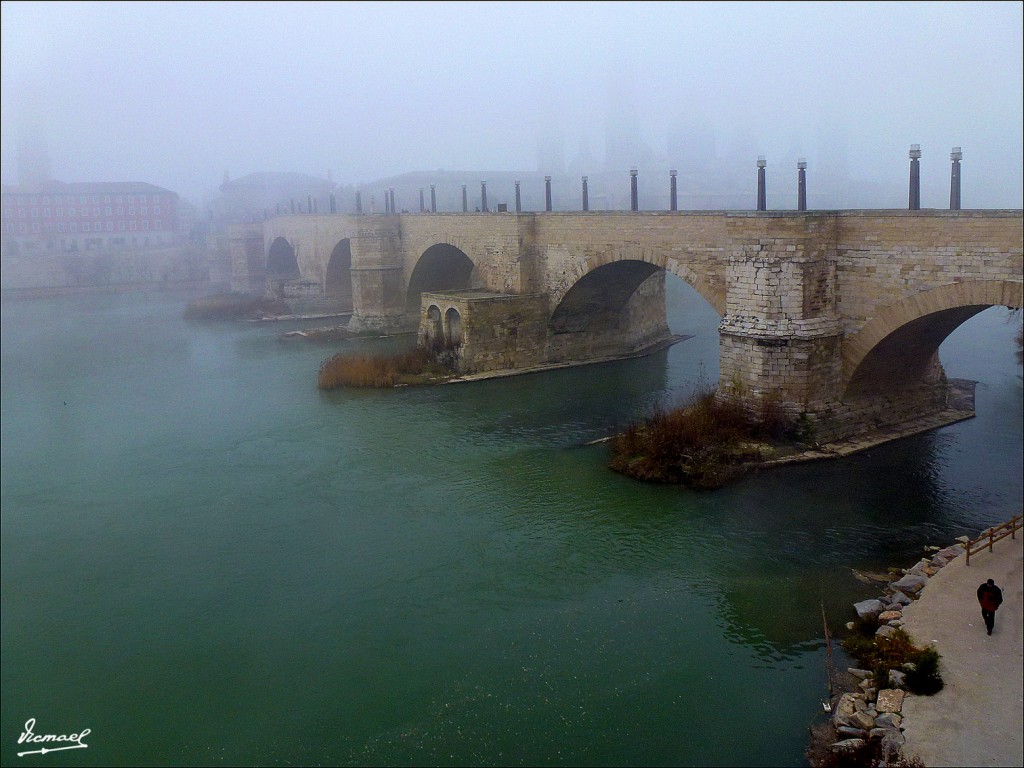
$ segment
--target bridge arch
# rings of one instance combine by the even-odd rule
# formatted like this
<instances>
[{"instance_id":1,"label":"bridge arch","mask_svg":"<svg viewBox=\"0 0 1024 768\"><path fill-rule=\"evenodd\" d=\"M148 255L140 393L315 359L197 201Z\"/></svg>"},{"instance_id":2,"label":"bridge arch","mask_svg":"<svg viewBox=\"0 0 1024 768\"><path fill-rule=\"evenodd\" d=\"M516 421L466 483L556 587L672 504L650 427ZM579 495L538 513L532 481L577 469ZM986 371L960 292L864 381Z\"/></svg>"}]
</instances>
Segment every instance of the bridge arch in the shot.
<instances>
[{"instance_id":1,"label":"bridge arch","mask_svg":"<svg viewBox=\"0 0 1024 768\"><path fill-rule=\"evenodd\" d=\"M406 302L407 312L419 314L420 308L421 293L453 290L463 290L480 286L474 276L476 265L461 249L448 243L437 243L427 248L418 259L410 277Z\"/></svg>"},{"instance_id":2,"label":"bridge arch","mask_svg":"<svg viewBox=\"0 0 1024 768\"><path fill-rule=\"evenodd\" d=\"M268 277L280 279L288 279L300 277L300 272L294 246L283 237L279 236L273 241L268 252L266 271Z\"/></svg>"},{"instance_id":3,"label":"bridge arch","mask_svg":"<svg viewBox=\"0 0 1024 768\"><path fill-rule=\"evenodd\" d=\"M352 264L351 239L343 238L335 245L328 262L325 273L324 290L325 295L335 301L342 308L351 309L353 300L352 276L351 272Z\"/></svg>"},{"instance_id":4,"label":"bridge arch","mask_svg":"<svg viewBox=\"0 0 1024 768\"><path fill-rule=\"evenodd\" d=\"M949 334L971 317L992 306L1004 306L1020 309L1024 303L1024 282L992 280L988 281L967 281L947 284L904 299L881 310L857 332L843 341L841 390L843 399L912 386L926 380L937 359L938 348Z\"/></svg>"}]
</instances>

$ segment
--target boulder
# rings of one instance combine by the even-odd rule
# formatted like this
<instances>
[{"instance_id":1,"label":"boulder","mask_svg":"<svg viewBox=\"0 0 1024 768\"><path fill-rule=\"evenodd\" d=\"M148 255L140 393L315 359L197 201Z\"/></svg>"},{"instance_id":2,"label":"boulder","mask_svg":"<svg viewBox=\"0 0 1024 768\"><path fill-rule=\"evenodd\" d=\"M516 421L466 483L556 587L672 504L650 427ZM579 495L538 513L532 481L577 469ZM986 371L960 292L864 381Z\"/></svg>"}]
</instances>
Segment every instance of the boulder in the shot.
<instances>
[{"instance_id":1,"label":"boulder","mask_svg":"<svg viewBox=\"0 0 1024 768\"><path fill-rule=\"evenodd\" d=\"M857 613L858 617L861 621L875 621L884 609L884 605L879 599L870 599L854 604L854 608Z\"/></svg>"},{"instance_id":2,"label":"boulder","mask_svg":"<svg viewBox=\"0 0 1024 768\"><path fill-rule=\"evenodd\" d=\"M928 575L925 570L928 566L928 561L923 559L910 568L906 572L907 574L922 575Z\"/></svg>"},{"instance_id":3,"label":"boulder","mask_svg":"<svg viewBox=\"0 0 1024 768\"><path fill-rule=\"evenodd\" d=\"M878 637L888 637L892 635L896 632L896 628L888 625L884 625L879 627L876 631L875 636Z\"/></svg>"},{"instance_id":4,"label":"boulder","mask_svg":"<svg viewBox=\"0 0 1024 768\"><path fill-rule=\"evenodd\" d=\"M899 714L888 712L882 712L876 719L876 727L898 729L902 727L903 718Z\"/></svg>"},{"instance_id":5,"label":"boulder","mask_svg":"<svg viewBox=\"0 0 1024 768\"><path fill-rule=\"evenodd\" d=\"M847 672L851 675L859 680L863 680L872 676L872 672L868 670L856 668L847 668Z\"/></svg>"},{"instance_id":6,"label":"boulder","mask_svg":"<svg viewBox=\"0 0 1024 768\"><path fill-rule=\"evenodd\" d=\"M875 719L866 712L856 712L849 717L848 721L851 726L868 731L875 726Z\"/></svg>"},{"instance_id":7,"label":"boulder","mask_svg":"<svg viewBox=\"0 0 1024 768\"><path fill-rule=\"evenodd\" d=\"M920 591L928 582L928 577L921 575L908 573L890 586L906 594L914 594Z\"/></svg>"},{"instance_id":8,"label":"boulder","mask_svg":"<svg viewBox=\"0 0 1024 768\"><path fill-rule=\"evenodd\" d=\"M896 670L889 670L889 685L893 688L903 688L906 681L906 673Z\"/></svg>"},{"instance_id":9,"label":"boulder","mask_svg":"<svg viewBox=\"0 0 1024 768\"><path fill-rule=\"evenodd\" d=\"M897 590L889 598L893 603L902 606L906 606L912 603L912 599L902 592Z\"/></svg>"},{"instance_id":10,"label":"boulder","mask_svg":"<svg viewBox=\"0 0 1024 768\"><path fill-rule=\"evenodd\" d=\"M883 689L878 692L876 706L876 710L880 713L900 713L905 695L905 691L898 689Z\"/></svg>"},{"instance_id":11,"label":"boulder","mask_svg":"<svg viewBox=\"0 0 1024 768\"><path fill-rule=\"evenodd\" d=\"M837 726L836 730L838 735L844 738L866 738L868 734L862 729L847 725Z\"/></svg>"},{"instance_id":12,"label":"boulder","mask_svg":"<svg viewBox=\"0 0 1024 768\"><path fill-rule=\"evenodd\" d=\"M881 727L877 727L870 730L868 735L870 739L888 739L891 741L897 736L901 736L901 732L897 729Z\"/></svg>"},{"instance_id":13,"label":"boulder","mask_svg":"<svg viewBox=\"0 0 1024 768\"><path fill-rule=\"evenodd\" d=\"M864 738L852 738L839 741L830 746L833 752L858 749L866 743Z\"/></svg>"},{"instance_id":14,"label":"boulder","mask_svg":"<svg viewBox=\"0 0 1024 768\"><path fill-rule=\"evenodd\" d=\"M887 610L878 615L878 622L888 622L895 619L902 619L902 610Z\"/></svg>"}]
</instances>

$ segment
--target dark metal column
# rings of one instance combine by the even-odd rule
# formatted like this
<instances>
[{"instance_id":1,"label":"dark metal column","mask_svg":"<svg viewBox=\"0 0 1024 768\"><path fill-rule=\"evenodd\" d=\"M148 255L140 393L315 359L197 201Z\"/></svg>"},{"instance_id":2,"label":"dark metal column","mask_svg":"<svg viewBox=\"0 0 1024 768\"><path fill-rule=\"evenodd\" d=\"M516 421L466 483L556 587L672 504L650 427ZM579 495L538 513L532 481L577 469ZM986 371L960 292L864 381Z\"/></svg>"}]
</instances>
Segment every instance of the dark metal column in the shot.
<instances>
[{"instance_id":1,"label":"dark metal column","mask_svg":"<svg viewBox=\"0 0 1024 768\"><path fill-rule=\"evenodd\" d=\"M757 211L766 211L766 161L765 156L759 156L757 162L757 167L758 171L757 178Z\"/></svg>"},{"instance_id":2,"label":"dark metal column","mask_svg":"<svg viewBox=\"0 0 1024 768\"><path fill-rule=\"evenodd\" d=\"M468 212L468 205L467 188L466 184L462 184L462 207L464 213Z\"/></svg>"},{"instance_id":3,"label":"dark metal column","mask_svg":"<svg viewBox=\"0 0 1024 768\"><path fill-rule=\"evenodd\" d=\"M950 156L952 165L951 166L950 210L961 210L961 166L962 154L961 147L953 147Z\"/></svg>"},{"instance_id":4,"label":"dark metal column","mask_svg":"<svg viewBox=\"0 0 1024 768\"><path fill-rule=\"evenodd\" d=\"M311 195L307 195L307 213L313 213L313 200Z\"/></svg>"},{"instance_id":5,"label":"dark metal column","mask_svg":"<svg viewBox=\"0 0 1024 768\"><path fill-rule=\"evenodd\" d=\"M363 213L361 196L361 192L357 190L356 195L356 213L360 215Z\"/></svg>"},{"instance_id":6,"label":"dark metal column","mask_svg":"<svg viewBox=\"0 0 1024 768\"><path fill-rule=\"evenodd\" d=\"M589 211L588 182L588 177L584 175L582 178L582 211Z\"/></svg>"},{"instance_id":7,"label":"dark metal column","mask_svg":"<svg viewBox=\"0 0 1024 768\"><path fill-rule=\"evenodd\" d=\"M909 210L920 210L920 167L919 160L921 156L920 144L912 144L908 153L911 161L910 166L909 199Z\"/></svg>"},{"instance_id":8,"label":"dark metal column","mask_svg":"<svg viewBox=\"0 0 1024 768\"><path fill-rule=\"evenodd\" d=\"M337 212L336 207L336 197L334 191L330 195L330 212L333 214Z\"/></svg>"},{"instance_id":9,"label":"dark metal column","mask_svg":"<svg viewBox=\"0 0 1024 768\"><path fill-rule=\"evenodd\" d=\"M545 199L546 201L545 206L545 210L549 212L552 211L551 179L551 176L545 176Z\"/></svg>"},{"instance_id":10,"label":"dark metal column","mask_svg":"<svg viewBox=\"0 0 1024 768\"><path fill-rule=\"evenodd\" d=\"M807 211L806 188L806 170L807 164L805 158L800 158L797 163L798 171L798 211Z\"/></svg>"},{"instance_id":11,"label":"dark metal column","mask_svg":"<svg viewBox=\"0 0 1024 768\"><path fill-rule=\"evenodd\" d=\"M631 202L631 211L638 211L638 173L637 169L630 169L630 176Z\"/></svg>"},{"instance_id":12,"label":"dark metal column","mask_svg":"<svg viewBox=\"0 0 1024 768\"><path fill-rule=\"evenodd\" d=\"M677 170L670 170L670 211L678 211L677 198Z\"/></svg>"},{"instance_id":13,"label":"dark metal column","mask_svg":"<svg viewBox=\"0 0 1024 768\"><path fill-rule=\"evenodd\" d=\"M419 209L420 213L424 213L425 211L424 188L420 187L419 190Z\"/></svg>"},{"instance_id":14,"label":"dark metal column","mask_svg":"<svg viewBox=\"0 0 1024 768\"><path fill-rule=\"evenodd\" d=\"M430 187L431 209L431 213L436 213L436 194L435 185L431 183Z\"/></svg>"},{"instance_id":15,"label":"dark metal column","mask_svg":"<svg viewBox=\"0 0 1024 768\"><path fill-rule=\"evenodd\" d=\"M515 209L517 213L521 212L520 182L521 181L516 180L515 183Z\"/></svg>"},{"instance_id":16,"label":"dark metal column","mask_svg":"<svg viewBox=\"0 0 1024 768\"><path fill-rule=\"evenodd\" d=\"M486 185L486 181L482 179L481 184L481 212L488 212L487 200Z\"/></svg>"}]
</instances>

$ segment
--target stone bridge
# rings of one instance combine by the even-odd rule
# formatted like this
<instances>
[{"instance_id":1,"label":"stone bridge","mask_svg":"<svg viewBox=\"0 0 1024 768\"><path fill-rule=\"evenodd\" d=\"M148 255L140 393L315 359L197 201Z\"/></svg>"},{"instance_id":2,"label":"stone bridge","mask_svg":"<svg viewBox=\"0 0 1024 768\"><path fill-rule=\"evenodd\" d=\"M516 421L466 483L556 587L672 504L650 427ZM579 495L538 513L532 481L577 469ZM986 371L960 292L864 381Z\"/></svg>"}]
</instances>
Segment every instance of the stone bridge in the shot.
<instances>
[{"instance_id":1,"label":"stone bridge","mask_svg":"<svg viewBox=\"0 0 1024 768\"><path fill-rule=\"evenodd\" d=\"M237 225L231 236L233 290L275 292L288 300L303 299L336 311L352 310L351 329L420 329L421 337L440 336L457 345L466 370L517 368L638 353L663 346L670 337L665 319L664 276L669 271L693 287L721 316L719 392L754 405L774 400L792 414L806 414L825 436L836 437L942 409L948 386L937 355L938 346L961 323L990 306L1022 307L1023 211L858 210L807 212L656 212L496 213L280 216L256 225Z\"/></svg>"}]
</instances>

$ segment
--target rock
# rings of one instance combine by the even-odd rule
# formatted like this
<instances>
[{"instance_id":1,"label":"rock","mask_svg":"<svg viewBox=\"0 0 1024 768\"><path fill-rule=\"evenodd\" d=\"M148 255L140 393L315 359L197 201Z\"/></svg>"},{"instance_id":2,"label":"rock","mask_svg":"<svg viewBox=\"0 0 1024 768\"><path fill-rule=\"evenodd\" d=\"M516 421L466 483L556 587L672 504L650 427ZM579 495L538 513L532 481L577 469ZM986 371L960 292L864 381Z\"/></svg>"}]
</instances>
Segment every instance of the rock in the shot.
<instances>
[{"instance_id":1,"label":"rock","mask_svg":"<svg viewBox=\"0 0 1024 768\"><path fill-rule=\"evenodd\" d=\"M876 710L880 713L886 712L891 713L900 713L905 695L904 690L894 689L883 689L878 692L876 706Z\"/></svg>"},{"instance_id":2,"label":"rock","mask_svg":"<svg viewBox=\"0 0 1024 768\"><path fill-rule=\"evenodd\" d=\"M906 742L905 736L899 730L893 729L892 730L886 729L888 731L881 739L883 753L890 758L890 762L898 754L900 749Z\"/></svg>"},{"instance_id":3,"label":"rock","mask_svg":"<svg viewBox=\"0 0 1024 768\"><path fill-rule=\"evenodd\" d=\"M836 727L837 734L845 738L866 738L868 734L862 729L846 725Z\"/></svg>"},{"instance_id":4,"label":"rock","mask_svg":"<svg viewBox=\"0 0 1024 768\"><path fill-rule=\"evenodd\" d=\"M872 676L872 672L868 670L856 668L848 668L847 671L848 673L859 680L863 680Z\"/></svg>"},{"instance_id":5,"label":"rock","mask_svg":"<svg viewBox=\"0 0 1024 768\"><path fill-rule=\"evenodd\" d=\"M887 728L883 727L877 727L870 730L868 735L870 739L887 739L892 740L897 736L902 736L898 729Z\"/></svg>"},{"instance_id":6,"label":"rock","mask_svg":"<svg viewBox=\"0 0 1024 768\"><path fill-rule=\"evenodd\" d=\"M849 719L850 726L863 729L864 731L868 731L875 726L875 719L865 712L855 712Z\"/></svg>"},{"instance_id":7,"label":"rock","mask_svg":"<svg viewBox=\"0 0 1024 768\"><path fill-rule=\"evenodd\" d=\"M897 590L890 596L890 600L894 603L902 606L906 606L912 603L912 599L902 592Z\"/></svg>"},{"instance_id":8,"label":"rock","mask_svg":"<svg viewBox=\"0 0 1024 768\"><path fill-rule=\"evenodd\" d=\"M855 702L857 701L853 693L844 693L840 698L835 708L832 719L833 723L837 727L848 724L849 718L857 711Z\"/></svg>"},{"instance_id":9,"label":"rock","mask_svg":"<svg viewBox=\"0 0 1024 768\"><path fill-rule=\"evenodd\" d=\"M876 727L898 729L902 727L903 718L898 714L889 712L885 712L878 715L876 719Z\"/></svg>"},{"instance_id":10,"label":"rock","mask_svg":"<svg viewBox=\"0 0 1024 768\"><path fill-rule=\"evenodd\" d=\"M902 627L904 623L902 619L894 619L887 622L887 625L896 628Z\"/></svg>"},{"instance_id":11,"label":"rock","mask_svg":"<svg viewBox=\"0 0 1024 768\"><path fill-rule=\"evenodd\" d=\"M866 711L868 708L868 704L862 692L855 701L855 711Z\"/></svg>"},{"instance_id":12,"label":"rock","mask_svg":"<svg viewBox=\"0 0 1024 768\"><path fill-rule=\"evenodd\" d=\"M889 670L889 685L893 688L903 688L906 680L906 673L896 670Z\"/></svg>"},{"instance_id":13,"label":"rock","mask_svg":"<svg viewBox=\"0 0 1024 768\"><path fill-rule=\"evenodd\" d=\"M908 594L913 594L918 592L928 583L928 577L916 574L907 574L891 585L895 589Z\"/></svg>"},{"instance_id":14,"label":"rock","mask_svg":"<svg viewBox=\"0 0 1024 768\"><path fill-rule=\"evenodd\" d=\"M902 610L887 610L878 615L878 622L888 622L895 619L902 619Z\"/></svg>"},{"instance_id":15,"label":"rock","mask_svg":"<svg viewBox=\"0 0 1024 768\"><path fill-rule=\"evenodd\" d=\"M851 621L852 622L847 622L845 625L846 629L851 631L856 627L855 623Z\"/></svg>"},{"instance_id":16,"label":"rock","mask_svg":"<svg viewBox=\"0 0 1024 768\"><path fill-rule=\"evenodd\" d=\"M878 637L888 637L892 635L896 632L896 628L888 625L884 625L879 627L876 631L875 636Z\"/></svg>"},{"instance_id":17,"label":"rock","mask_svg":"<svg viewBox=\"0 0 1024 768\"><path fill-rule=\"evenodd\" d=\"M905 572L908 574L919 575L931 575L926 573L925 569L928 565L928 560L921 560Z\"/></svg>"},{"instance_id":18,"label":"rock","mask_svg":"<svg viewBox=\"0 0 1024 768\"><path fill-rule=\"evenodd\" d=\"M959 542L961 544L966 545L970 542L970 538L967 536L960 536L955 539L955 541Z\"/></svg>"},{"instance_id":19,"label":"rock","mask_svg":"<svg viewBox=\"0 0 1024 768\"><path fill-rule=\"evenodd\" d=\"M833 744L830 749L834 752L857 749L863 746L866 743L864 738L852 738L839 741Z\"/></svg>"},{"instance_id":20,"label":"rock","mask_svg":"<svg viewBox=\"0 0 1024 768\"><path fill-rule=\"evenodd\" d=\"M866 689L865 688L864 692L867 702L874 702L876 698L877 692L877 688L874 687L870 687Z\"/></svg>"},{"instance_id":21,"label":"rock","mask_svg":"<svg viewBox=\"0 0 1024 768\"><path fill-rule=\"evenodd\" d=\"M861 690L865 690L873 686L873 681L869 678L865 678L860 681L858 685Z\"/></svg>"},{"instance_id":22,"label":"rock","mask_svg":"<svg viewBox=\"0 0 1024 768\"><path fill-rule=\"evenodd\" d=\"M856 603L853 606L857 613L859 619L863 621L875 621L880 613L884 610L884 605L880 600L874 599L870 599Z\"/></svg>"}]
</instances>

